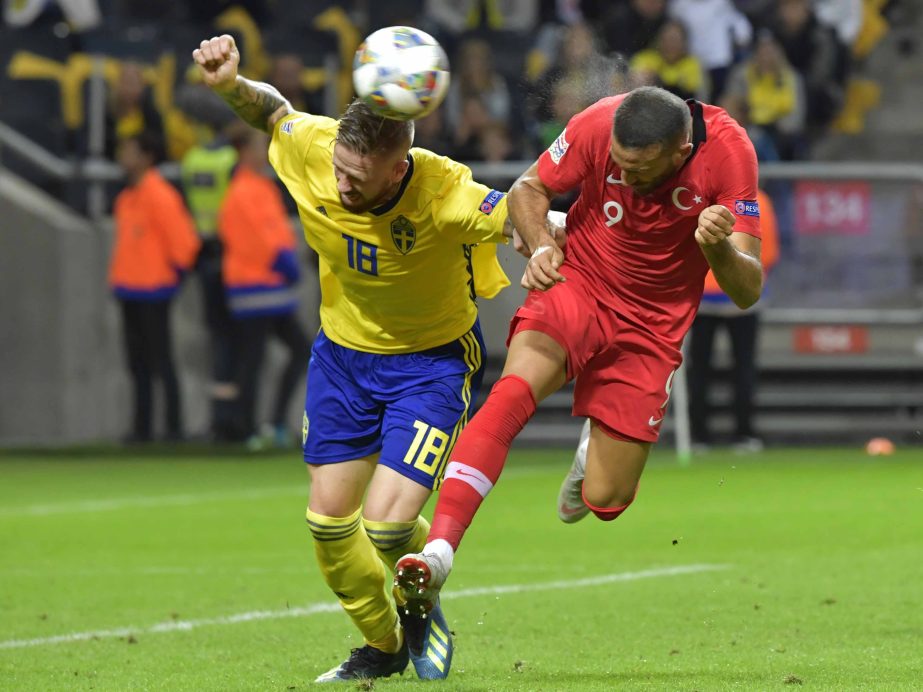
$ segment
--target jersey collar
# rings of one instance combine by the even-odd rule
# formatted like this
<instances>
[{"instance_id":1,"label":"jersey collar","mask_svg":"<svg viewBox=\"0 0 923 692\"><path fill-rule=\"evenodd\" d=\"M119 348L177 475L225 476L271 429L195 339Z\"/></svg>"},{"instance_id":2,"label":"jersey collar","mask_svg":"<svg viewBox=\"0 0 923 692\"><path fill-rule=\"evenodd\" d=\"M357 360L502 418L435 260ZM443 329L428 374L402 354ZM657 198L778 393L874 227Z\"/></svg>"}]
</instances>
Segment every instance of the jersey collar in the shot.
<instances>
[{"instance_id":1,"label":"jersey collar","mask_svg":"<svg viewBox=\"0 0 923 692\"><path fill-rule=\"evenodd\" d=\"M690 99L686 101L691 111L692 117L692 138L693 150L689 158L690 159L696 154L700 147L706 140L706 126L703 113L703 108L702 103L694 99Z\"/></svg>"},{"instance_id":2,"label":"jersey collar","mask_svg":"<svg viewBox=\"0 0 923 692\"><path fill-rule=\"evenodd\" d=\"M370 213L380 216L392 210L397 205L405 191L412 177L414 170L414 161L412 155L408 152L407 159L409 165L404 177L396 194L390 200L379 206L370 210Z\"/></svg>"}]
</instances>

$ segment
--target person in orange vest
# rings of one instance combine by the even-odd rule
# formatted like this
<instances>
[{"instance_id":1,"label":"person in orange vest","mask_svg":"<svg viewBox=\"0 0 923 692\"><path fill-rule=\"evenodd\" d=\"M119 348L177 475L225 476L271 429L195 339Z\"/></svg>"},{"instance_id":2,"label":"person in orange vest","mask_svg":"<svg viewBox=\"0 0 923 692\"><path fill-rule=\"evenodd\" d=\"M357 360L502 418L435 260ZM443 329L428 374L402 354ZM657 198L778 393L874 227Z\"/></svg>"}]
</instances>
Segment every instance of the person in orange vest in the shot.
<instances>
[{"instance_id":1,"label":"person in orange vest","mask_svg":"<svg viewBox=\"0 0 923 692\"><path fill-rule=\"evenodd\" d=\"M703 297L691 332L689 353L690 363L689 391L690 401L690 425L694 446L700 450L706 449L714 442L709 422L712 410L709 399L709 392L715 380L715 372L712 364L715 333L720 329L726 329L731 343L734 427L732 445L739 452L753 452L763 450L763 441L756 433L753 422L755 392L757 376L756 352L760 318L761 302L746 310L740 310L721 290L710 271L706 277ZM757 199L762 237L761 256L764 274L768 274L778 259L778 233L776 217L771 199L764 191L759 189Z\"/></svg>"},{"instance_id":2,"label":"person in orange vest","mask_svg":"<svg viewBox=\"0 0 923 692\"><path fill-rule=\"evenodd\" d=\"M121 307L126 353L134 391L133 427L127 441L144 442L152 440L152 390L154 376L162 381L166 412L166 436L173 441L182 437L180 396L171 343L169 310L184 273L191 267L198 253L200 244L192 219L185 207L180 193L164 179L155 166L163 150L162 139L153 132L143 131L121 141L117 150L117 159L126 172L128 185L116 198L114 206L115 240L109 271L109 284Z\"/></svg>"},{"instance_id":3,"label":"person in orange vest","mask_svg":"<svg viewBox=\"0 0 923 692\"><path fill-rule=\"evenodd\" d=\"M263 446L263 438L257 433L256 412L258 381L268 338L276 336L289 351L288 361L280 376L273 406L271 436L276 446L289 446L290 437L286 422L288 403L306 368L311 344L296 316L297 298L293 287L299 281L300 271L295 251L296 243L281 194L273 179L265 175L268 164L268 139L264 133L246 128L231 133L232 144L238 149L239 165L233 176L219 214L219 234L223 245L222 276L232 320L237 362L238 410L236 430L252 450Z\"/></svg>"}]
</instances>

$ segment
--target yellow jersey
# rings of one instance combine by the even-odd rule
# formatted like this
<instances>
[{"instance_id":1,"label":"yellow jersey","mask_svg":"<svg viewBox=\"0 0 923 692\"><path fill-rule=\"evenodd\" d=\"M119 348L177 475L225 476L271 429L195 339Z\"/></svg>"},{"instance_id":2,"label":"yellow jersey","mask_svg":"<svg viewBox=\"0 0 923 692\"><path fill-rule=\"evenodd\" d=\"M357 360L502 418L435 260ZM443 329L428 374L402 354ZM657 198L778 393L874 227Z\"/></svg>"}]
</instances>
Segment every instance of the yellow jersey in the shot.
<instances>
[{"instance_id":1,"label":"yellow jersey","mask_svg":"<svg viewBox=\"0 0 923 692\"><path fill-rule=\"evenodd\" d=\"M449 343L470 330L478 314L474 295L492 297L509 283L496 257L496 243L505 241L502 231L507 216L506 195L475 182L468 167L424 149L412 148L408 156L410 166L396 197L370 212L355 214L342 208L333 169L332 158L338 120L295 112L276 122L270 146L270 162L295 200L307 242L318 253L321 296L320 323L328 338L342 346L373 353L410 353Z\"/></svg>"}]
</instances>

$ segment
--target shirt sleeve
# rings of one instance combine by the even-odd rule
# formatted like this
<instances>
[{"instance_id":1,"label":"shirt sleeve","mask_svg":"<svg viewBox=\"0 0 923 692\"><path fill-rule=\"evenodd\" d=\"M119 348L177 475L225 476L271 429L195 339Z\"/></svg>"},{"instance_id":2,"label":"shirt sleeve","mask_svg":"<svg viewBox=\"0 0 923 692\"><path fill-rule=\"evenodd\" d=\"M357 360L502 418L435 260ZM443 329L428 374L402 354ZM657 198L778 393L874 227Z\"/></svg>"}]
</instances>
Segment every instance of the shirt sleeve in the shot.
<instances>
[{"instance_id":1,"label":"shirt sleeve","mask_svg":"<svg viewBox=\"0 0 923 692\"><path fill-rule=\"evenodd\" d=\"M274 126L269 149L269 161L280 177L285 181L297 179L305 174L305 161L311 149L311 145L319 128L333 121L328 117L311 115L296 111L279 120Z\"/></svg>"},{"instance_id":2,"label":"shirt sleeve","mask_svg":"<svg viewBox=\"0 0 923 692\"><path fill-rule=\"evenodd\" d=\"M470 168L445 158L445 171L444 182L438 194L434 196L432 203L433 222L443 232L449 232L463 244L474 244L484 242L501 243L506 241L503 230L507 215L506 193L490 188L473 180Z\"/></svg>"},{"instance_id":3,"label":"shirt sleeve","mask_svg":"<svg viewBox=\"0 0 923 692\"><path fill-rule=\"evenodd\" d=\"M556 193L563 193L576 187L591 171L593 164L592 147L594 136L592 124L596 109L592 107L572 117L566 127L550 146L538 158L538 174L542 183Z\"/></svg>"},{"instance_id":4,"label":"shirt sleeve","mask_svg":"<svg viewBox=\"0 0 923 692\"><path fill-rule=\"evenodd\" d=\"M438 194L434 196L432 204L433 219L436 226L443 232L455 233L459 242L470 246L470 260L474 283L475 294L482 297L491 298L510 283L498 260L496 243L506 242L503 229L507 216L507 202L505 193L473 181L470 168L444 158L445 170L444 182Z\"/></svg>"},{"instance_id":5,"label":"shirt sleeve","mask_svg":"<svg viewBox=\"0 0 923 692\"><path fill-rule=\"evenodd\" d=\"M713 177L717 184L715 203L723 205L730 210L735 217L734 232L743 232L761 239L760 222L760 206L758 200L758 166L755 151L749 139L742 131L729 137L725 146L726 154L721 160L717 160L713 170L721 172Z\"/></svg>"}]
</instances>

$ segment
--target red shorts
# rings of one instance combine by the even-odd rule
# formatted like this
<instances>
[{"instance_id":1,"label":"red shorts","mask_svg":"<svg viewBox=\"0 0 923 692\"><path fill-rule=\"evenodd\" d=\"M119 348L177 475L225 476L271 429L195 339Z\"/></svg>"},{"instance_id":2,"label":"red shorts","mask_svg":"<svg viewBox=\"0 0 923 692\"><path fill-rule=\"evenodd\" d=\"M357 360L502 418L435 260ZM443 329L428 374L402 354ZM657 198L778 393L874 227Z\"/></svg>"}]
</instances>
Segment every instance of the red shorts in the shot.
<instances>
[{"instance_id":1,"label":"red shorts","mask_svg":"<svg viewBox=\"0 0 923 692\"><path fill-rule=\"evenodd\" d=\"M576 378L572 413L576 416L593 418L624 437L645 442L654 442L658 438L675 372L682 362L681 352L652 334L623 319L611 308L600 303L589 291L583 278L571 271L566 281L545 292L531 291L511 321L508 343L517 332L531 330L543 332L560 344L567 353L567 380Z\"/></svg>"}]
</instances>

